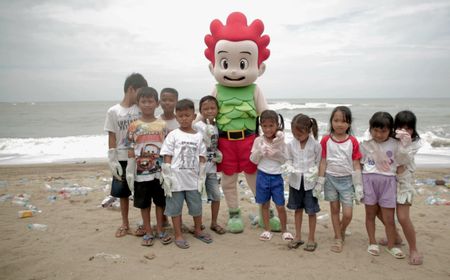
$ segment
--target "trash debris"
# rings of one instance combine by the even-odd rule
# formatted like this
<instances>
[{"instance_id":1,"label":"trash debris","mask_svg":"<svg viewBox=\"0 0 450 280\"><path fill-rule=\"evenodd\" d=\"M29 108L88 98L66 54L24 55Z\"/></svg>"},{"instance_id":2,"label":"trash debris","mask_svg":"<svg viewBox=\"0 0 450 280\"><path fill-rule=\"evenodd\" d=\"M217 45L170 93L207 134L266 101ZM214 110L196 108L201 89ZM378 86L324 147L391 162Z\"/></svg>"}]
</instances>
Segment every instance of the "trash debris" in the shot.
<instances>
[{"instance_id":1,"label":"trash debris","mask_svg":"<svg viewBox=\"0 0 450 280\"><path fill-rule=\"evenodd\" d=\"M425 199L425 203L428 205L450 205L450 201L448 201L439 197L431 195Z\"/></svg>"},{"instance_id":2,"label":"trash debris","mask_svg":"<svg viewBox=\"0 0 450 280\"><path fill-rule=\"evenodd\" d=\"M114 197L110 195L109 195L101 202L101 206L104 208L112 206L112 205L117 199Z\"/></svg>"},{"instance_id":3,"label":"trash debris","mask_svg":"<svg viewBox=\"0 0 450 280\"><path fill-rule=\"evenodd\" d=\"M48 227L48 226L44 224L39 224L36 223L32 224L28 224L27 227L28 229L33 230L46 231Z\"/></svg>"}]
</instances>

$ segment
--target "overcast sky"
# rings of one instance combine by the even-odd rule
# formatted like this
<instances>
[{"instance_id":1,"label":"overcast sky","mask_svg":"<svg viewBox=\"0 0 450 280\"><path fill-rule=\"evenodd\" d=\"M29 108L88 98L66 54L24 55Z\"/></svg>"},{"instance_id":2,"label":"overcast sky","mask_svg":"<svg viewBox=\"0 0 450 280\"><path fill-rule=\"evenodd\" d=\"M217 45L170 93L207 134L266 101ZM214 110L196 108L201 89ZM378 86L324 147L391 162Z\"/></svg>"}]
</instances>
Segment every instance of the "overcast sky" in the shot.
<instances>
[{"instance_id":1,"label":"overcast sky","mask_svg":"<svg viewBox=\"0 0 450 280\"><path fill-rule=\"evenodd\" d=\"M209 23L216 18L224 22L231 11L242 11L250 22L258 18L266 24L264 34L269 34L271 55L266 62L266 72L257 81L267 98L280 98L303 97L307 98L370 97L450 97L450 0L416 1L412 0L340 1L295 0L291 1L168 1L99 0L87 1L58 1L18 0L0 2L0 101L16 102L28 101L117 100L122 99L124 78L133 71L143 73L150 85L159 90L164 87L176 87L182 97L198 98L211 92L215 81L208 68L209 61L204 57L204 36L209 33Z\"/></svg>"}]
</instances>

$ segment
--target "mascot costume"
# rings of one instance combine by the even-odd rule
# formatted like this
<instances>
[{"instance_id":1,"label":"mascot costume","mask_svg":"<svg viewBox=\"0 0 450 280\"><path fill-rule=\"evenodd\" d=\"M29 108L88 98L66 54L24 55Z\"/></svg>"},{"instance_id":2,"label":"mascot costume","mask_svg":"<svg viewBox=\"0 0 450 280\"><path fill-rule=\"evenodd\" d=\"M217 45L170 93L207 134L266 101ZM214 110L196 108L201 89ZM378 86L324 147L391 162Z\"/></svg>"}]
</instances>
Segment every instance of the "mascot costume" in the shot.
<instances>
[{"instance_id":1,"label":"mascot costume","mask_svg":"<svg viewBox=\"0 0 450 280\"><path fill-rule=\"evenodd\" d=\"M206 58L211 62L209 68L218 83L215 87L212 95L216 97L219 103L219 110L216 121L219 131L219 139L218 146L223 155L222 163L218 163L218 171L222 171L222 187L229 211L228 230L233 233L241 233L244 229L244 224L242 220L238 199L237 184L238 174L244 172L248 185L255 196L256 192L256 174L257 166L250 161L250 152L255 139L256 119L259 114L268 108L265 98L254 81L264 73L265 67L264 61L269 57L270 51L266 48L271 40L268 35L261 36L264 30L264 24L258 18L248 25L245 15L239 12L233 12L228 17L225 26L217 18L210 23L210 34L205 36L205 42L207 46L205 53ZM280 227L279 219L272 214L270 222L272 231L279 231Z\"/></svg>"}]
</instances>

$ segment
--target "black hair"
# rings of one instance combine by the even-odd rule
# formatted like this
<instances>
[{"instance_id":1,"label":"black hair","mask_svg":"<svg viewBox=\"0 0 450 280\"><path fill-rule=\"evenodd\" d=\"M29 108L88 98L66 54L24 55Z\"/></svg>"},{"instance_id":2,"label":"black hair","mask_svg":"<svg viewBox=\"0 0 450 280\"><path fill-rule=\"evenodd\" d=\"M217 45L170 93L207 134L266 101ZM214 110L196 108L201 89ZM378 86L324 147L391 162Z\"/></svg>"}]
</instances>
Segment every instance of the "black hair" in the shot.
<instances>
[{"instance_id":1,"label":"black hair","mask_svg":"<svg viewBox=\"0 0 450 280\"><path fill-rule=\"evenodd\" d=\"M157 103L158 101L158 93L154 88L150 87L143 87L137 90L137 101L138 103L140 99L144 97L151 98L153 98Z\"/></svg>"},{"instance_id":2,"label":"black hair","mask_svg":"<svg viewBox=\"0 0 450 280\"><path fill-rule=\"evenodd\" d=\"M130 87L131 87L136 90L143 87L147 87L148 85L146 80L141 74L137 73L131 73L126 79L124 85L124 92L126 93L129 88Z\"/></svg>"},{"instance_id":3,"label":"black hair","mask_svg":"<svg viewBox=\"0 0 450 280\"><path fill-rule=\"evenodd\" d=\"M189 99L182 99L178 101L175 108L175 111L190 110L195 111L195 106L193 101Z\"/></svg>"},{"instance_id":4,"label":"black hair","mask_svg":"<svg viewBox=\"0 0 450 280\"><path fill-rule=\"evenodd\" d=\"M281 114L279 114L276 112L272 110L264 110L256 119L256 135L260 136L259 135L259 129L260 123L266 120L270 120L274 121L277 125L277 131L283 131L284 129L284 120Z\"/></svg>"},{"instance_id":5,"label":"black hair","mask_svg":"<svg viewBox=\"0 0 450 280\"><path fill-rule=\"evenodd\" d=\"M294 117L291 122L291 130L292 132L295 128L296 129L300 131L310 133L312 132L315 139L317 140L318 138L318 125L316 119L310 117L306 115L300 113L295 116Z\"/></svg>"},{"instance_id":6,"label":"black hair","mask_svg":"<svg viewBox=\"0 0 450 280\"><path fill-rule=\"evenodd\" d=\"M199 102L199 110L201 113L202 104L207 101L212 101L216 104L217 108L219 108L219 104L217 99L213 96L211 95L207 95L203 97L202 97Z\"/></svg>"},{"instance_id":7,"label":"black hair","mask_svg":"<svg viewBox=\"0 0 450 280\"><path fill-rule=\"evenodd\" d=\"M374 114L369 121L369 129L371 130L374 128L381 128L379 129L388 128L389 130L389 137L394 137L394 121L392 116L388 112L384 112L380 111Z\"/></svg>"},{"instance_id":8,"label":"black hair","mask_svg":"<svg viewBox=\"0 0 450 280\"><path fill-rule=\"evenodd\" d=\"M400 129L406 126L407 127L413 130L411 137L413 141L419 139L420 137L416 129L417 122L417 118L413 112L408 110L404 110L404 111L399 112L395 115L394 122L394 131L398 129Z\"/></svg>"},{"instance_id":9,"label":"black hair","mask_svg":"<svg viewBox=\"0 0 450 280\"><path fill-rule=\"evenodd\" d=\"M164 93L168 93L173 94L176 98L178 101L178 91L176 89L172 88L163 88L160 93L161 96Z\"/></svg>"},{"instance_id":10,"label":"black hair","mask_svg":"<svg viewBox=\"0 0 450 280\"><path fill-rule=\"evenodd\" d=\"M335 113L339 111L342 112L344 119L345 122L349 124L349 126L347 130L346 131L347 134L353 134L352 131L351 127L352 121L352 114L350 108L349 108L346 106L338 106L334 108L331 114L329 122L330 124L330 132L333 133L334 131L332 124L333 116L334 118Z\"/></svg>"}]
</instances>

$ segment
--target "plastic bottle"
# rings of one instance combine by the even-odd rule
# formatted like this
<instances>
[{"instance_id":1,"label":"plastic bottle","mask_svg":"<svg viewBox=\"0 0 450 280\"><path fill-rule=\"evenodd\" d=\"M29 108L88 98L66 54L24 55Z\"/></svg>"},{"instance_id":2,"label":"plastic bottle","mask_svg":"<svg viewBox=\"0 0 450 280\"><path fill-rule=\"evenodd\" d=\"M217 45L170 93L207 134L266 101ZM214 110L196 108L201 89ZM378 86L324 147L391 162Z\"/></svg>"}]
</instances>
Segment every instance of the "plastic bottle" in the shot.
<instances>
[{"instance_id":1,"label":"plastic bottle","mask_svg":"<svg viewBox=\"0 0 450 280\"><path fill-rule=\"evenodd\" d=\"M105 208L106 207L108 207L112 205L116 200L116 198L112 196L108 196L102 201L101 206Z\"/></svg>"},{"instance_id":2,"label":"plastic bottle","mask_svg":"<svg viewBox=\"0 0 450 280\"><path fill-rule=\"evenodd\" d=\"M34 223L36 224L28 224L27 227L28 229L33 230L46 231L48 227L47 225L43 224L38 224Z\"/></svg>"},{"instance_id":3,"label":"plastic bottle","mask_svg":"<svg viewBox=\"0 0 450 280\"><path fill-rule=\"evenodd\" d=\"M34 211L32 210L21 210L19 211L18 212L18 216L19 218L23 218L32 217L34 213Z\"/></svg>"}]
</instances>

